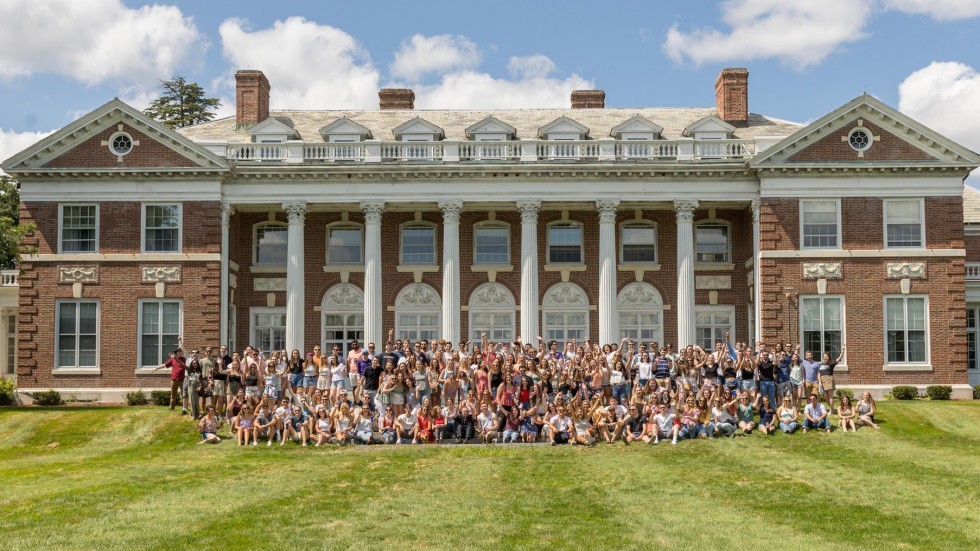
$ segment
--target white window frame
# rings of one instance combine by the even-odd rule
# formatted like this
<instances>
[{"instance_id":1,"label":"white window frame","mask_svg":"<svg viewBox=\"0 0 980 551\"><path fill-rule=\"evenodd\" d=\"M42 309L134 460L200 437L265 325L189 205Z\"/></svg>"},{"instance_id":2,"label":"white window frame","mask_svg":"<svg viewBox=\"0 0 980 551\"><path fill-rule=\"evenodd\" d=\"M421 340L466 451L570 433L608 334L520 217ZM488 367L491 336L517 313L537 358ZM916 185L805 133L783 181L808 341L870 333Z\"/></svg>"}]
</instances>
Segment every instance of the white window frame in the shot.
<instances>
[{"instance_id":1,"label":"white window frame","mask_svg":"<svg viewBox=\"0 0 980 551\"><path fill-rule=\"evenodd\" d=\"M264 354L268 355L271 350L261 347L258 342L256 334L258 327L256 323L257 316L262 315L286 315L286 306L280 307L253 307L249 308L249 344L260 348ZM285 343L285 336L286 326L282 325L283 337L283 343Z\"/></svg>"},{"instance_id":2,"label":"white window frame","mask_svg":"<svg viewBox=\"0 0 980 551\"><path fill-rule=\"evenodd\" d=\"M621 265L657 265L659 262L659 229L657 223L653 221L644 219L634 219L622 222L620 225L619 246L619 260ZM633 261L626 261L624 254L625 239L623 233L625 229L632 226L639 227L647 227L653 229L653 234L654 260L641 262Z\"/></svg>"},{"instance_id":3,"label":"white window frame","mask_svg":"<svg viewBox=\"0 0 980 551\"><path fill-rule=\"evenodd\" d=\"M149 373L159 365L165 361L165 357L170 351L165 350L160 350L158 363L151 365L139 365L142 359L143 335L142 322L144 305L151 303L177 303L179 306L179 324L178 335L183 335L185 315L185 311L183 307L183 299L163 298L165 299L140 299L138 305L137 332L136 336L137 342L137 373ZM162 348L162 338L160 346Z\"/></svg>"},{"instance_id":4,"label":"white window frame","mask_svg":"<svg viewBox=\"0 0 980 551\"><path fill-rule=\"evenodd\" d=\"M101 307L100 300L94 299L69 299L57 299L55 305L54 340L54 351L53 374L100 372L100 351ZM78 313L76 309L76 329L75 364L70 366L59 366L60 348L60 314L62 306L69 303L78 305L83 303L96 305L95 366L78 366L79 347L78 338ZM16 314L10 317L16 318Z\"/></svg>"},{"instance_id":5,"label":"white window frame","mask_svg":"<svg viewBox=\"0 0 980 551\"><path fill-rule=\"evenodd\" d=\"M475 223L473 227L473 264L482 266L495 265L512 265L511 232L511 225L504 222L487 220ZM478 254L477 232L482 229L501 229L505 231L507 240L506 243L506 260L503 262L480 262Z\"/></svg>"},{"instance_id":6,"label":"white window frame","mask_svg":"<svg viewBox=\"0 0 980 551\"><path fill-rule=\"evenodd\" d=\"M287 253L286 257L282 263L268 262L259 262L258 253L258 233L260 228L273 227L277 227L286 230L287 234L287 244L288 242L288 223L277 221L263 221L253 225L252 238L252 266L259 266L270 267L274 266L285 267L288 263L288 244L287 247Z\"/></svg>"},{"instance_id":7,"label":"white window frame","mask_svg":"<svg viewBox=\"0 0 980 551\"><path fill-rule=\"evenodd\" d=\"M18 315L16 311L7 314L3 322L5 325L5 333L7 350L6 365L6 376L16 381L17 355L17 337Z\"/></svg>"},{"instance_id":8,"label":"white window frame","mask_svg":"<svg viewBox=\"0 0 980 551\"><path fill-rule=\"evenodd\" d=\"M806 249L811 250L815 249L830 250L838 250L842 249L842 219L841 200L838 198L806 198L799 201L800 249ZM816 202L831 202L832 200L835 204L836 232L836 246L809 246L805 245L806 239L805 225L804 218L805 204Z\"/></svg>"},{"instance_id":9,"label":"white window frame","mask_svg":"<svg viewBox=\"0 0 980 551\"><path fill-rule=\"evenodd\" d=\"M845 354L837 368L838 370L847 371L846 342L846 304L845 295L818 295L800 295L798 298L799 303L797 325L799 329L798 340L804 352L808 351L803 346L805 342L804 335L804 309L801 304L805 300L819 300L821 317L820 324L821 341L822 345L820 350L812 350L815 359L820 360L824 352L828 352L823 334L827 331L824 318L824 301L830 299L835 300L839 300L840 304L841 318L841 346L844 347ZM832 353L832 360L837 359Z\"/></svg>"},{"instance_id":10,"label":"white window frame","mask_svg":"<svg viewBox=\"0 0 980 551\"><path fill-rule=\"evenodd\" d=\"M882 296L882 313L883 357L884 371L931 371L931 348L930 343L931 339L929 299L928 295L898 294L888 294ZM907 361L903 362L888 362L888 319L887 315L888 309L888 299L903 299L903 314L906 349L906 356L908 360L908 299L923 299L924 309L925 339L924 337L925 356L924 361L920 362Z\"/></svg>"},{"instance_id":11,"label":"white window frame","mask_svg":"<svg viewBox=\"0 0 980 551\"><path fill-rule=\"evenodd\" d=\"M231 353L237 350L237 305L231 304L229 305L228 330L228 335L226 345L230 354L227 355L231 356Z\"/></svg>"},{"instance_id":12,"label":"white window frame","mask_svg":"<svg viewBox=\"0 0 980 551\"><path fill-rule=\"evenodd\" d=\"M183 206L181 202L145 202L141 204L141 232L140 237L141 253L158 254L180 254L182 251L183 227ZM177 231L177 250L173 251L146 251L147 229L147 207L154 206L173 206L177 205L177 214L178 218Z\"/></svg>"},{"instance_id":13,"label":"white window frame","mask_svg":"<svg viewBox=\"0 0 980 551\"><path fill-rule=\"evenodd\" d=\"M347 221L341 221L328 224L326 227L325 240L326 238L325 257L325 265L330 266L363 266L364 262L365 234L365 230L363 225L358 223ZM358 260L353 262L340 263L336 262L331 262L330 257L330 236L332 229L357 229L360 233L360 237L359 250L360 256ZM401 248L401 242L398 247Z\"/></svg>"},{"instance_id":14,"label":"white window frame","mask_svg":"<svg viewBox=\"0 0 980 551\"><path fill-rule=\"evenodd\" d=\"M324 310L321 313L321 333L320 343L322 346L322 353L328 355L332 352L332 344L339 344L342 359L346 359L347 355L350 351L350 342L355 339L366 347L367 344L364 338L365 334L364 312L363 307L359 309L355 308L351 309L335 309L330 311ZM327 329L326 316L336 315L345 316L344 321L342 326L331 325L330 328L340 328L344 331L345 338L340 341L332 339L327 336ZM347 323L346 317L352 315L360 315L362 322L358 331L358 327ZM361 335L349 338L347 336L351 332Z\"/></svg>"},{"instance_id":15,"label":"white window frame","mask_svg":"<svg viewBox=\"0 0 980 551\"><path fill-rule=\"evenodd\" d=\"M565 308L551 307L542 310L541 320L542 326L542 333L545 341L553 340L549 334L553 326L548 323L548 314L559 314L563 315L584 313L584 331L586 336L588 335L591 321L589 308L586 306L582 308ZM563 331L564 339L553 339L562 342L569 340L568 333L569 324L566 317L564 323L560 326Z\"/></svg>"},{"instance_id":16,"label":"white window frame","mask_svg":"<svg viewBox=\"0 0 980 551\"><path fill-rule=\"evenodd\" d=\"M481 307L475 307L471 306L468 315L468 324L470 336L470 340L475 343L480 341L482 332L486 331L489 340L493 342L513 342L517 336L516 333L516 314L514 309L485 309ZM501 326L494 325L490 326L477 326L474 321L474 315L510 315L510 324ZM509 331L509 336L505 335L497 336L496 331L505 330Z\"/></svg>"},{"instance_id":17,"label":"white window frame","mask_svg":"<svg viewBox=\"0 0 980 551\"><path fill-rule=\"evenodd\" d=\"M406 308L402 307L395 310L395 338L400 340L411 339L413 342L427 339L431 344L434 339L431 337L425 337L419 338L419 331L422 326L417 323L409 329L413 331L412 335L406 335L406 328L401 324L401 315L411 315L415 316L424 315L436 315L436 320L434 337L437 341L442 330L442 325L441 308L423 309L425 308Z\"/></svg>"},{"instance_id":18,"label":"white window frame","mask_svg":"<svg viewBox=\"0 0 980 551\"><path fill-rule=\"evenodd\" d=\"M584 238L585 238L584 226L581 222L569 220L559 220L546 224L546 257L545 262L549 265L574 266L580 266L585 264ZM558 226L577 227L580 233L579 248L579 259L577 262L560 261L553 261L551 258L551 247L552 245L550 232L552 228Z\"/></svg>"},{"instance_id":19,"label":"white window frame","mask_svg":"<svg viewBox=\"0 0 980 551\"><path fill-rule=\"evenodd\" d=\"M694 259L696 264L724 265L733 263L732 256L733 227L731 222L726 220L709 218L695 222L693 227L694 237ZM698 232L699 228L706 225L720 225L727 226L727 244L726 259L722 260L702 260L698 258L697 243L698 245Z\"/></svg>"},{"instance_id":20,"label":"white window frame","mask_svg":"<svg viewBox=\"0 0 980 551\"><path fill-rule=\"evenodd\" d=\"M99 203L73 203L67 202L58 204L58 252L71 254L78 253L99 253L100 229L100 207ZM95 217L94 250L90 251L65 251L63 243L64 219L64 211L65 207L89 207L87 206L95 207Z\"/></svg>"},{"instance_id":21,"label":"white window frame","mask_svg":"<svg viewBox=\"0 0 980 551\"><path fill-rule=\"evenodd\" d=\"M437 266L439 261L439 256L438 227L434 223L426 221L413 220L399 225L399 264L407 266ZM432 230L433 258L432 262L406 262L404 256L404 230L410 227L427 227Z\"/></svg>"},{"instance_id":22,"label":"white window frame","mask_svg":"<svg viewBox=\"0 0 980 551\"><path fill-rule=\"evenodd\" d=\"M736 327L736 309L734 305L696 305L694 310L695 322L695 332L694 339L697 341L698 335L697 315L700 313L728 313L730 316L730 321L727 330L729 334L728 343L737 342L735 329ZM713 349L717 340L724 342L724 335L721 339L712 339L716 342L711 342L709 347L701 347L706 350ZM694 343L676 343L675 350L690 344L701 344L697 342ZM722 326L712 324L711 327L720 327Z\"/></svg>"},{"instance_id":23,"label":"white window frame","mask_svg":"<svg viewBox=\"0 0 980 551\"><path fill-rule=\"evenodd\" d=\"M973 303L967 303L967 325L966 332L968 337L967 346L967 369L971 372L977 372L980 368L980 305ZM974 339L974 361L971 362L969 356L969 337L971 334ZM969 318L972 313L974 320L974 326L970 327L969 322Z\"/></svg>"},{"instance_id":24,"label":"white window frame","mask_svg":"<svg viewBox=\"0 0 980 551\"><path fill-rule=\"evenodd\" d=\"M622 314L628 314L633 315L656 314L660 321L659 325L651 327L643 324L633 325L628 325L631 329L636 328L638 329L636 337L629 337L638 343L655 341L653 342L664 343L663 335L664 323L663 308L624 307L620 306L617 312L620 333L625 337L624 327L628 326L622 322ZM656 335L649 338L645 338L640 334L643 329L655 329Z\"/></svg>"},{"instance_id":25,"label":"white window frame","mask_svg":"<svg viewBox=\"0 0 980 551\"><path fill-rule=\"evenodd\" d=\"M882 210L883 226L883 246L887 249L897 249L902 250L926 248L926 230L924 206L924 198L892 198L883 200ZM911 202L917 200L919 207L919 223L921 243L917 246L909 246L889 245L888 224L888 204L894 202Z\"/></svg>"}]
</instances>

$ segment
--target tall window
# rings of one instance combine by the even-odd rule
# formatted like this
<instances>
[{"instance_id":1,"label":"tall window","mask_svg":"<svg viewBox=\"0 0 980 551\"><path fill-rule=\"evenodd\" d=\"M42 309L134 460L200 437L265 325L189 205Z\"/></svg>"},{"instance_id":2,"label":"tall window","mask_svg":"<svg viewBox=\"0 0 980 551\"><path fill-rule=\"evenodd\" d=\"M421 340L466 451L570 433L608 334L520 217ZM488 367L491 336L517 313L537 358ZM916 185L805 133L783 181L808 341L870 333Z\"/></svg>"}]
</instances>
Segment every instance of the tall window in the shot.
<instances>
[{"instance_id":1,"label":"tall window","mask_svg":"<svg viewBox=\"0 0 980 551\"><path fill-rule=\"evenodd\" d=\"M922 199L902 200L891 200L885 200L885 219L886 247L924 247L923 232L923 203Z\"/></svg>"},{"instance_id":2,"label":"tall window","mask_svg":"<svg viewBox=\"0 0 980 551\"><path fill-rule=\"evenodd\" d=\"M560 342L571 339L583 340L589 334L589 304L587 296L583 290L575 284L567 283L560 283L551 287L545 294L542 305L543 335L544 340L556 340Z\"/></svg>"},{"instance_id":3,"label":"tall window","mask_svg":"<svg viewBox=\"0 0 980 551\"><path fill-rule=\"evenodd\" d=\"M363 263L362 250L362 232L359 226L338 225L328 227L327 242L327 263L332 265L341 264L348 264L355 265Z\"/></svg>"},{"instance_id":4,"label":"tall window","mask_svg":"<svg viewBox=\"0 0 980 551\"><path fill-rule=\"evenodd\" d=\"M729 226L724 222L699 222L695 227L695 238L696 262L728 263L730 258Z\"/></svg>"},{"instance_id":5,"label":"tall window","mask_svg":"<svg viewBox=\"0 0 980 551\"><path fill-rule=\"evenodd\" d=\"M58 251L64 253L81 252L97 252L98 222L98 205L61 205L61 243Z\"/></svg>"},{"instance_id":6,"label":"tall window","mask_svg":"<svg viewBox=\"0 0 980 551\"><path fill-rule=\"evenodd\" d=\"M837 248L839 244L838 230L839 226L839 203L835 200L801 200L800 204L802 223L802 248Z\"/></svg>"},{"instance_id":7,"label":"tall window","mask_svg":"<svg viewBox=\"0 0 980 551\"><path fill-rule=\"evenodd\" d=\"M17 314L11 314L6 317L7 331L7 375L16 375L16 367L17 349L16 345L17 339Z\"/></svg>"},{"instance_id":8,"label":"tall window","mask_svg":"<svg viewBox=\"0 0 980 551\"><path fill-rule=\"evenodd\" d=\"M663 342L662 323L662 313L663 309L662 296L652 285L642 282L633 282L624 287L619 293L617 301L619 316L619 332L623 336L646 343L652 341Z\"/></svg>"},{"instance_id":9,"label":"tall window","mask_svg":"<svg viewBox=\"0 0 980 551\"><path fill-rule=\"evenodd\" d=\"M548 263L570 263L579 264L583 263L583 253L582 249L583 233L581 225L574 223L559 223L548 226Z\"/></svg>"},{"instance_id":10,"label":"tall window","mask_svg":"<svg viewBox=\"0 0 980 551\"><path fill-rule=\"evenodd\" d=\"M509 247L510 228L505 225L491 225L479 225L474 228L474 263L479 264L510 264Z\"/></svg>"},{"instance_id":11,"label":"tall window","mask_svg":"<svg viewBox=\"0 0 980 551\"><path fill-rule=\"evenodd\" d=\"M57 301L56 305L58 322L56 327L57 359L56 368L96 368L98 364L97 352L98 334L98 302L92 301L66 301Z\"/></svg>"},{"instance_id":12,"label":"tall window","mask_svg":"<svg viewBox=\"0 0 980 551\"><path fill-rule=\"evenodd\" d=\"M255 264L268 265L286 265L287 258L288 225L277 222L268 222L255 225L255 248L254 252Z\"/></svg>"},{"instance_id":13,"label":"tall window","mask_svg":"<svg viewBox=\"0 0 980 551\"><path fill-rule=\"evenodd\" d=\"M885 297L885 323L887 363L927 363L927 298L911 296Z\"/></svg>"},{"instance_id":14,"label":"tall window","mask_svg":"<svg viewBox=\"0 0 980 551\"><path fill-rule=\"evenodd\" d=\"M401 264L418 264L431 265L436 263L435 227L430 225L410 224L402 227L401 234Z\"/></svg>"},{"instance_id":15,"label":"tall window","mask_svg":"<svg viewBox=\"0 0 980 551\"><path fill-rule=\"evenodd\" d=\"M396 338L404 340L409 339L413 341L418 341L424 339L431 341L438 338L439 332L439 313L434 312L399 312L397 315L397 321Z\"/></svg>"},{"instance_id":16,"label":"tall window","mask_svg":"<svg viewBox=\"0 0 980 551\"><path fill-rule=\"evenodd\" d=\"M728 340L734 339L734 308L729 306L711 307L707 306L701 307L695 306L695 324L696 344L707 350L713 349L717 342L725 343L730 341L725 339L725 332L729 332L732 337ZM678 343L678 347L682 347L692 343Z\"/></svg>"},{"instance_id":17,"label":"tall window","mask_svg":"<svg viewBox=\"0 0 980 551\"><path fill-rule=\"evenodd\" d=\"M512 293L500 283L484 283L475 289L469 298L469 329L472 342L479 342L484 332L489 339L496 342L508 342L513 341L515 334L515 301Z\"/></svg>"},{"instance_id":18,"label":"tall window","mask_svg":"<svg viewBox=\"0 0 980 551\"><path fill-rule=\"evenodd\" d=\"M324 313L322 322L324 334L323 344L326 353L330 353L335 345L339 347L342 358L346 358L351 341L356 340L361 344L364 339L364 318L363 309L360 313L348 312Z\"/></svg>"},{"instance_id":19,"label":"tall window","mask_svg":"<svg viewBox=\"0 0 980 551\"><path fill-rule=\"evenodd\" d=\"M167 360L170 353L178 347L178 337L181 333L182 317L182 303L177 300L145 300L140 302L140 324L139 328L140 338L140 367L154 367Z\"/></svg>"},{"instance_id":20,"label":"tall window","mask_svg":"<svg viewBox=\"0 0 980 551\"><path fill-rule=\"evenodd\" d=\"M181 206L177 204L155 205L144 205L144 252L180 252L181 242L180 238L181 216Z\"/></svg>"},{"instance_id":21,"label":"tall window","mask_svg":"<svg viewBox=\"0 0 980 551\"><path fill-rule=\"evenodd\" d=\"M251 344L266 353L274 350L278 351L285 348L286 322L286 308L251 308Z\"/></svg>"},{"instance_id":22,"label":"tall window","mask_svg":"<svg viewBox=\"0 0 980 551\"><path fill-rule=\"evenodd\" d=\"M407 286L401 290L396 298L395 325L396 339L410 339L414 341L425 339L431 340L440 336L441 299L434 289L427 284L415 283Z\"/></svg>"},{"instance_id":23,"label":"tall window","mask_svg":"<svg viewBox=\"0 0 980 551\"><path fill-rule=\"evenodd\" d=\"M977 322L980 320L980 309L975 306L971 306L967 308L967 343L968 369L974 371L980 368L978 365L978 342L980 342L980 323Z\"/></svg>"},{"instance_id":24,"label":"tall window","mask_svg":"<svg viewBox=\"0 0 980 551\"><path fill-rule=\"evenodd\" d=\"M621 226L621 264L638 264L655 263L657 259L656 250L657 246L656 233L656 226L650 223L638 222L628 223Z\"/></svg>"},{"instance_id":25,"label":"tall window","mask_svg":"<svg viewBox=\"0 0 980 551\"><path fill-rule=\"evenodd\" d=\"M825 352L830 354L835 360L840 354L843 337L843 297L816 296L816 297L800 297L800 325L802 332L802 344L803 350L813 352L815 358L819 358Z\"/></svg>"}]
</instances>

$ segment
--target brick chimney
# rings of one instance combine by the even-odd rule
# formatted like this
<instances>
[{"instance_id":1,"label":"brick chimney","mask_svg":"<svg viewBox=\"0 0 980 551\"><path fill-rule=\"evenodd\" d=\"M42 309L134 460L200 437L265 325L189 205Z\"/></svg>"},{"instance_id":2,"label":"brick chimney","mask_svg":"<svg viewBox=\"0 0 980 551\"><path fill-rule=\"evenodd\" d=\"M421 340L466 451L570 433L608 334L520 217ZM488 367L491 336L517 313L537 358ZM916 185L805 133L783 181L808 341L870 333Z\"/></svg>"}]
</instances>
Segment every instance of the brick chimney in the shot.
<instances>
[{"instance_id":1,"label":"brick chimney","mask_svg":"<svg viewBox=\"0 0 980 551\"><path fill-rule=\"evenodd\" d=\"M379 106L381 110L386 110L405 109L410 110L414 109L414 103L415 95L413 89L389 88L379 89Z\"/></svg>"},{"instance_id":2,"label":"brick chimney","mask_svg":"<svg viewBox=\"0 0 980 551\"><path fill-rule=\"evenodd\" d=\"M605 92L602 90L575 90L571 92L571 109L598 108L605 108Z\"/></svg>"},{"instance_id":3,"label":"brick chimney","mask_svg":"<svg viewBox=\"0 0 980 551\"><path fill-rule=\"evenodd\" d=\"M238 70L236 74L236 128L241 129L250 127L268 118L269 114L270 83L264 74L257 70Z\"/></svg>"},{"instance_id":4,"label":"brick chimney","mask_svg":"<svg viewBox=\"0 0 980 551\"><path fill-rule=\"evenodd\" d=\"M718 117L734 126L746 126L748 121L748 70L744 68L726 68L721 71L716 81L716 104Z\"/></svg>"}]
</instances>

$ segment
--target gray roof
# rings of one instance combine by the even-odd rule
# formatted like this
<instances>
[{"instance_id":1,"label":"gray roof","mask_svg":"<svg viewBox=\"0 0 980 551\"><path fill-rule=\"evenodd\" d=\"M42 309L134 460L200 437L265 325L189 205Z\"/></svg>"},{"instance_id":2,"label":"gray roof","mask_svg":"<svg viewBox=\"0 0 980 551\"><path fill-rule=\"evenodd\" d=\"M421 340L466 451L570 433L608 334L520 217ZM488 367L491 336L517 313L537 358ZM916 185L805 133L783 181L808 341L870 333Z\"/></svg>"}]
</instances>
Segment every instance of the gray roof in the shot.
<instances>
[{"instance_id":1,"label":"gray roof","mask_svg":"<svg viewBox=\"0 0 980 551\"><path fill-rule=\"evenodd\" d=\"M490 115L516 128L518 139L533 139L537 137L539 128L564 115L590 128L589 137L594 139L609 137L611 129L637 114L663 127L662 139L679 139L687 126L707 116L716 114L716 108L656 108L634 109L624 108L580 109L472 110L391 110L351 111L316 111L274 110L269 115L292 124L302 141L323 141L317 130L342 117L346 117L371 130L374 138L386 141L394 140L393 129L417 116L443 129L447 140L466 141L465 129ZM248 130L235 130L236 122L234 116L178 130L181 134L197 142L220 141L243 143L252 141ZM800 129L804 125L751 113L747 127L736 128L734 138L751 139L762 136L787 136Z\"/></svg>"},{"instance_id":2,"label":"gray roof","mask_svg":"<svg viewBox=\"0 0 980 551\"><path fill-rule=\"evenodd\" d=\"M974 188L969 185L964 185L963 204L964 223L973 224L980 223L980 190Z\"/></svg>"}]
</instances>

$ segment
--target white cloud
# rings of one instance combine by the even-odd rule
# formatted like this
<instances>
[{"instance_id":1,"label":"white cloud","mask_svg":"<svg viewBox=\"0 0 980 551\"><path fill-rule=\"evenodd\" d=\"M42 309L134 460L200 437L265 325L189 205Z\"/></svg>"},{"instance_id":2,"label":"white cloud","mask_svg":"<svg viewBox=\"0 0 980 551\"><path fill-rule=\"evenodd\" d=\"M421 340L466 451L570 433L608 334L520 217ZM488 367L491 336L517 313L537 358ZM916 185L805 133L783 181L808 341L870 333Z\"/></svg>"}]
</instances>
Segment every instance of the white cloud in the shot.
<instances>
[{"instance_id":1,"label":"white cloud","mask_svg":"<svg viewBox=\"0 0 980 551\"><path fill-rule=\"evenodd\" d=\"M34 132L30 131L24 132L18 132L11 130L5 130L0 127L0 162L4 161L54 132L54 130L46 132ZM4 173L0 170L0 174Z\"/></svg>"},{"instance_id":2,"label":"white cloud","mask_svg":"<svg viewBox=\"0 0 980 551\"><path fill-rule=\"evenodd\" d=\"M244 20L228 19L221 24L219 30L222 41L224 55L236 69L257 69L264 72L271 84L270 104L274 108L303 109L337 109L376 108L379 73L373 65L367 52L353 36L339 29L309 21L301 17L291 17L283 21L276 21L270 29L250 30ZM228 86L234 87L233 73L226 81Z\"/></svg>"},{"instance_id":3,"label":"white cloud","mask_svg":"<svg viewBox=\"0 0 980 551\"><path fill-rule=\"evenodd\" d=\"M208 45L191 19L174 6L151 5L132 10L119 0L6 0L0 3L0 77L11 78L43 73L62 75L92 85L112 80L148 89L153 88L157 80L168 77Z\"/></svg>"},{"instance_id":4,"label":"white cloud","mask_svg":"<svg viewBox=\"0 0 980 551\"><path fill-rule=\"evenodd\" d=\"M394 60L390 68L393 78L400 78L415 82L419 80L424 74L434 72L441 73L459 69L471 69L479 64L480 56L477 46L465 36L441 35L426 37L417 33L407 42L403 42L399 51L395 53Z\"/></svg>"},{"instance_id":5,"label":"white cloud","mask_svg":"<svg viewBox=\"0 0 980 551\"><path fill-rule=\"evenodd\" d=\"M540 77L525 78L516 80L497 79L486 73L468 71L444 75L440 83L432 86L423 86L416 89L416 107L426 109L482 109L557 108L570 106L570 94L572 90L593 88L593 83L577 75L573 75L564 79Z\"/></svg>"},{"instance_id":6,"label":"white cloud","mask_svg":"<svg viewBox=\"0 0 980 551\"><path fill-rule=\"evenodd\" d=\"M941 21L967 19L980 16L980 3L976 0L886 0L886 7L899 11L911 14L926 14L937 20Z\"/></svg>"},{"instance_id":7,"label":"white cloud","mask_svg":"<svg viewBox=\"0 0 980 551\"><path fill-rule=\"evenodd\" d=\"M508 68L508 72L514 77L518 79L524 80L547 76L556 70L556 65L551 59L544 55L540 54L525 56L514 56L509 59Z\"/></svg>"},{"instance_id":8,"label":"white cloud","mask_svg":"<svg viewBox=\"0 0 980 551\"><path fill-rule=\"evenodd\" d=\"M677 62L689 61L695 65L711 62L720 62L773 58L800 69L819 62L843 45L860 40L865 37L864 28L871 15L871 0L825 0L804 2L780 0L726 0L722 6L722 19L731 29L727 33L713 28L702 28L687 32L681 32L676 24L668 31L663 47L668 56Z\"/></svg>"}]
</instances>

